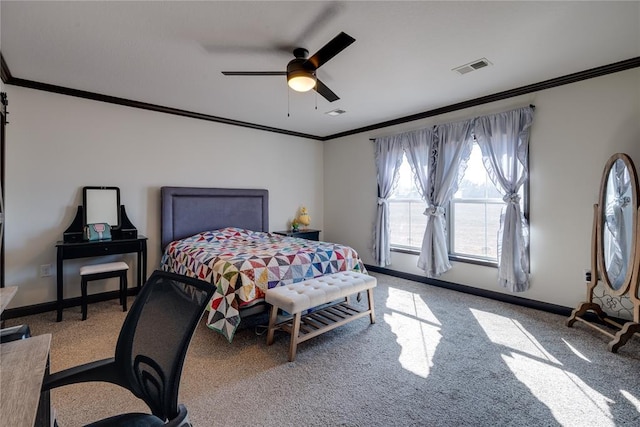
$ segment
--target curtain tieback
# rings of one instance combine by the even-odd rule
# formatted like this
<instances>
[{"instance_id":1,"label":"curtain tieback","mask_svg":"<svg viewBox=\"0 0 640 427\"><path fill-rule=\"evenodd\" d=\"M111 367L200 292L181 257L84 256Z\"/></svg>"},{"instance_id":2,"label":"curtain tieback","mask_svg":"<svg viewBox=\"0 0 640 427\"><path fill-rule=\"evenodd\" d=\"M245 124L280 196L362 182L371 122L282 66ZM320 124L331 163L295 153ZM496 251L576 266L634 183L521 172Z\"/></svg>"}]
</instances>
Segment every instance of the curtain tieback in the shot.
<instances>
[{"instance_id":1,"label":"curtain tieback","mask_svg":"<svg viewBox=\"0 0 640 427\"><path fill-rule=\"evenodd\" d=\"M616 203L619 207L623 208L627 206L631 201L630 197L626 196L622 196L624 197L620 197L616 198Z\"/></svg>"},{"instance_id":2,"label":"curtain tieback","mask_svg":"<svg viewBox=\"0 0 640 427\"><path fill-rule=\"evenodd\" d=\"M520 197L517 193L511 193L509 194L508 194L503 197L503 201L509 204L519 204L521 198Z\"/></svg>"},{"instance_id":3,"label":"curtain tieback","mask_svg":"<svg viewBox=\"0 0 640 427\"><path fill-rule=\"evenodd\" d=\"M423 213L424 215L429 216L443 216L445 212L444 208L439 206L428 206Z\"/></svg>"},{"instance_id":4,"label":"curtain tieback","mask_svg":"<svg viewBox=\"0 0 640 427\"><path fill-rule=\"evenodd\" d=\"M377 204L379 205L383 205L388 204L388 200L384 198L378 198Z\"/></svg>"}]
</instances>

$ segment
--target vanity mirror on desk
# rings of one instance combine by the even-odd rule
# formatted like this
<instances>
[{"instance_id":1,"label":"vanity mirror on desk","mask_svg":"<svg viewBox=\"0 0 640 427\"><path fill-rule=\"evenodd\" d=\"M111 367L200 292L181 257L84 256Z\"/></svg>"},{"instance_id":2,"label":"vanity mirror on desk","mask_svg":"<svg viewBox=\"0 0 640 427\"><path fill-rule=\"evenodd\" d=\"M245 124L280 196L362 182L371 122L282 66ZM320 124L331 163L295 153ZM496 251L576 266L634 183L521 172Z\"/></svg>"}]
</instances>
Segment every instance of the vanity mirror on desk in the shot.
<instances>
[{"instance_id":1,"label":"vanity mirror on desk","mask_svg":"<svg viewBox=\"0 0 640 427\"><path fill-rule=\"evenodd\" d=\"M56 268L57 290L57 298L56 305L58 322L62 320L62 314L65 303L63 298L64 280L64 272L63 268L65 260L121 254L137 253L137 269L135 278L139 289L146 280L147 258L147 238L139 234L127 216L125 206L120 204L120 195L118 187L83 187L83 205L78 206L75 217L71 224L63 234L63 240L57 242L57 264ZM106 223L110 225L112 237L108 240L101 240L91 241L85 240L84 231L86 225L94 223Z\"/></svg>"},{"instance_id":2,"label":"vanity mirror on desk","mask_svg":"<svg viewBox=\"0 0 640 427\"><path fill-rule=\"evenodd\" d=\"M640 239L638 235L638 213L639 205L638 194L639 190L636 170L631 158L625 154L617 153L610 157L605 166L601 182L598 204L594 205L594 217L591 244L591 277L587 287L587 301L580 304L572 313L566 323L570 328L577 320L587 325L611 338L607 348L614 353L636 333L640 333L640 298L639 294L640 276ZM604 288L605 294L613 298L629 298L633 306L632 319L623 324L611 318L594 299L594 290L600 282ZM595 314L600 322L590 322L586 316L590 312ZM613 333L611 327L618 332Z\"/></svg>"}]
</instances>

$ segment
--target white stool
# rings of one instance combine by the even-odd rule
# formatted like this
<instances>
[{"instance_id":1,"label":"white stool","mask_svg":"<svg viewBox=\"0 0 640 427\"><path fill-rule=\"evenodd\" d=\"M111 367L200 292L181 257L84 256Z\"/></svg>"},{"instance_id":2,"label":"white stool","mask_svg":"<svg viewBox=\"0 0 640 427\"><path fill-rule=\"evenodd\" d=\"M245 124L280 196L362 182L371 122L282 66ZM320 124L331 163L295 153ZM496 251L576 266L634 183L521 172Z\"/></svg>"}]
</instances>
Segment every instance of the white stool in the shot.
<instances>
[{"instance_id":1,"label":"white stool","mask_svg":"<svg viewBox=\"0 0 640 427\"><path fill-rule=\"evenodd\" d=\"M129 266L124 262L113 262L107 263L83 266L80 268L81 282L81 288L82 320L86 320L87 316L87 285L89 281L118 277L120 281L119 295L120 303L123 307L123 311L127 311L127 273Z\"/></svg>"}]
</instances>

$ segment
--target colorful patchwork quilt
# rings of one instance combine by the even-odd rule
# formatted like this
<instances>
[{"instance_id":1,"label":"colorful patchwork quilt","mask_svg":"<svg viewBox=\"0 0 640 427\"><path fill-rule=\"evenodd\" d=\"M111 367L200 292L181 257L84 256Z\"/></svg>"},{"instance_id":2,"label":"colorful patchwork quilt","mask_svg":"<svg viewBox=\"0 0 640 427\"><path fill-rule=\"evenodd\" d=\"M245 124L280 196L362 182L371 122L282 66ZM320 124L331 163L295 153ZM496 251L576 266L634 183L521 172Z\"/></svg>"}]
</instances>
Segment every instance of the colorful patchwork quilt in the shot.
<instances>
[{"instance_id":1,"label":"colorful patchwork quilt","mask_svg":"<svg viewBox=\"0 0 640 427\"><path fill-rule=\"evenodd\" d=\"M267 289L341 271L352 271L366 272L364 265L356 251L350 247L332 243L315 241L235 228L226 228L203 232L188 238L170 243L165 250L161 263L161 269L209 281L217 287L209 306L208 327L221 333L231 342L240 321L239 309L262 300Z\"/></svg>"}]
</instances>

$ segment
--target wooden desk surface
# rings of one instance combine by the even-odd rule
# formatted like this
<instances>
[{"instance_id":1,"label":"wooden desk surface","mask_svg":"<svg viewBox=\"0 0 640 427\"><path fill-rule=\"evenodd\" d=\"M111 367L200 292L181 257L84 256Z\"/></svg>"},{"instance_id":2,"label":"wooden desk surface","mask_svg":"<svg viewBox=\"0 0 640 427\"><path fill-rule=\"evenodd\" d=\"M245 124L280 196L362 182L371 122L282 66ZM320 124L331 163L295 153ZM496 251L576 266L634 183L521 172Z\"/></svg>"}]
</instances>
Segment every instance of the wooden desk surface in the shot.
<instances>
[{"instance_id":1,"label":"wooden desk surface","mask_svg":"<svg viewBox=\"0 0 640 427\"><path fill-rule=\"evenodd\" d=\"M12 299L16 293L18 288L17 286L10 286L8 287L0 288L0 315L2 312L6 307Z\"/></svg>"},{"instance_id":2,"label":"wooden desk surface","mask_svg":"<svg viewBox=\"0 0 640 427\"><path fill-rule=\"evenodd\" d=\"M0 412L2 416L2 425L17 427L34 427L40 396L40 392L48 361L51 339L51 334L44 334L20 340L0 344Z\"/></svg>"}]
</instances>

